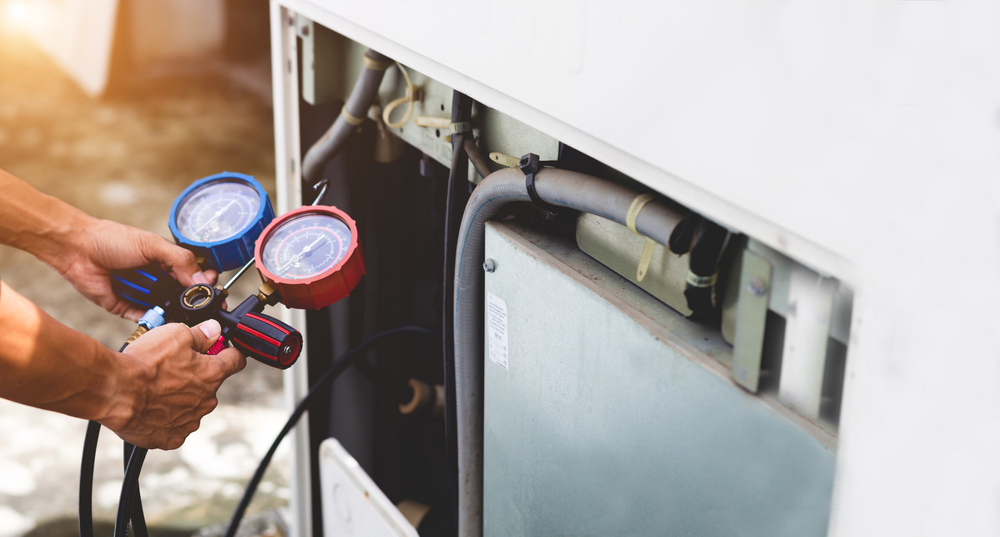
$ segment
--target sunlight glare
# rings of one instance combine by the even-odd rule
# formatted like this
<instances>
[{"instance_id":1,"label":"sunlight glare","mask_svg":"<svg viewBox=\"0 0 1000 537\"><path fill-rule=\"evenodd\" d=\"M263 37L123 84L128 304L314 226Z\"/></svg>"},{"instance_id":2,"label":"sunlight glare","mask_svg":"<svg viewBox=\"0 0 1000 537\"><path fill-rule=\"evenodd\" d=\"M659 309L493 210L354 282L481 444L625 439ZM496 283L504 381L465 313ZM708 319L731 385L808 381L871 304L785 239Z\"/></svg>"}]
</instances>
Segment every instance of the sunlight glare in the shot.
<instances>
[{"instance_id":1,"label":"sunlight glare","mask_svg":"<svg viewBox=\"0 0 1000 537\"><path fill-rule=\"evenodd\" d=\"M19 26L24 25L27 20L28 10L27 6L24 1L15 0L8 3L7 10L7 14L9 22Z\"/></svg>"}]
</instances>

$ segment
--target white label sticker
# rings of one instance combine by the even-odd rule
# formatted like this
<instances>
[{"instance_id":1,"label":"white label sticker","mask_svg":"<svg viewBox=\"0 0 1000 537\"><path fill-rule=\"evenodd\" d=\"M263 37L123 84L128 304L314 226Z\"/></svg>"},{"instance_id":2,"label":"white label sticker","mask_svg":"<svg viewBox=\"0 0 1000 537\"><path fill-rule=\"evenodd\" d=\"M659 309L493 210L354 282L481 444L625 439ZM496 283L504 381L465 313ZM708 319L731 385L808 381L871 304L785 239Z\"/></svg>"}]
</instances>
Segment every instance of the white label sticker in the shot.
<instances>
[{"instance_id":1,"label":"white label sticker","mask_svg":"<svg viewBox=\"0 0 1000 537\"><path fill-rule=\"evenodd\" d=\"M508 339L507 306L505 301L491 293L488 293L488 303L487 308L488 312L489 348L489 357L491 361L502 367L505 371L508 370Z\"/></svg>"}]
</instances>

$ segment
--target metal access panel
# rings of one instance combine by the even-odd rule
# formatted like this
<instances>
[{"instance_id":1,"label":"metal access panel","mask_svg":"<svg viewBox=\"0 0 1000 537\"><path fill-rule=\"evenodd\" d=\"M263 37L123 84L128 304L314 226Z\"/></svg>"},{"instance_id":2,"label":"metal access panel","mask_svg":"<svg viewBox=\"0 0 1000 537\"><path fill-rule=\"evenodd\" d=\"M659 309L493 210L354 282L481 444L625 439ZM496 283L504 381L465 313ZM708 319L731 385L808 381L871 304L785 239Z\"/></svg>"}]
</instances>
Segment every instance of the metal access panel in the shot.
<instances>
[{"instance_id":1,"label":"metal access panel","mask_svg":"<svg viewBox=\"0 0 1000 537\"><path fill-rule=\"evenodd\" d=\"M484 471L484 528L486 536L553 535L664 535L801 537L827 535L835 465L835 437L769 399L743 391L728 378L731 349L717 332L694 324L577 249L572 240L550 237L506 222L486 226L486 257L494 260L495 272L485 273L486 309Z\"/></svg>"}]
</instances>

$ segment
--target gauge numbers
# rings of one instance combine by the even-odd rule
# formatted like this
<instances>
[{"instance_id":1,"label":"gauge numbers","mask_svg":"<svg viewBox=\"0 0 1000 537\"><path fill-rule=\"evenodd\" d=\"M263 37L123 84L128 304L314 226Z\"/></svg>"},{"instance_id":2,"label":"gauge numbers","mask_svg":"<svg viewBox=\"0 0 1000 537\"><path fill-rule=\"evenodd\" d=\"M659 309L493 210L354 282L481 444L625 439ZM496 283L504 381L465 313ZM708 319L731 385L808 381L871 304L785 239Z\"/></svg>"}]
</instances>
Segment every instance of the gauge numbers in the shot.
<instances>
[{"instance_id":1,"label":"gauge numbers","mask_svg":"<svg viewBox=\"0 0 1000 537\"><path fill-rule=\"evenodd\" d=\"M315 213L306 213L281 223L266 239L260 256L266 269L279 278L294 279L304 279L318 276L330 269L343 259L351 244L351 232L347 225L339 219L331 215Z\"/></svg>"},{"instance_id":2,"label":"gauge numbers","mask_svg":"<svg viewBox=\"0 0 1000 537\"><path fill-rule=\"evenodd\" d=\"M180 205L177 212L177 228L184 237L191 240L204 243L221 241L237 235L250 225L260 208L261 199L254 187L241 181L223 181L210 183L192 192Z\"/></svg>"}]
</instances>

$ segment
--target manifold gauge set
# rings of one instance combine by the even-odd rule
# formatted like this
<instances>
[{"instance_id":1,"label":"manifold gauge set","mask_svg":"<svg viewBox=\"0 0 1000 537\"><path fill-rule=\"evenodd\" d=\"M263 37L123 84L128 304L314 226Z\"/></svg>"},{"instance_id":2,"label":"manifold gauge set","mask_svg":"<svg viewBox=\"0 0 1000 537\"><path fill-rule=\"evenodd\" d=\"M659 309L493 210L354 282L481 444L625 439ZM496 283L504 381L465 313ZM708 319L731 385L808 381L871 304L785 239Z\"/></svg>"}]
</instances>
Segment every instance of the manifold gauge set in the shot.
<instances>
[{"instance_id":1,"label":"manifold gauge set","mask_svg":"<svg viewBox=\"0 0 1000 537\"><path fill-rule=\"evenodd\" d=\"M112 276L113 289L121 296L140 307L148 308L146 317L157 318L150 328L169 320L193 325L208 319L218 319L223 329L219 341L210 353L217 353L229 342L247 355L270 366L285 370L294 363L302 349L302 337L298 331L282 322L261 312L266 305L283 304L288 308L319 309L347 297L365 273L363 255L355 221L336 207L316 205L301 207L276 218L266 191L252 176L226 172L195 181L176 198L171 209L168 223L175 242L193 252L202 268L221 272L241 268L231 280L218 288L199 283L184 289L156 265L115 272ZM258 293L250 296L229 312L221 307L230 286L252 266L256 266L262 282Z\"/></svg>"}]
</instances>

